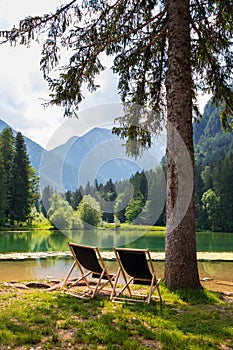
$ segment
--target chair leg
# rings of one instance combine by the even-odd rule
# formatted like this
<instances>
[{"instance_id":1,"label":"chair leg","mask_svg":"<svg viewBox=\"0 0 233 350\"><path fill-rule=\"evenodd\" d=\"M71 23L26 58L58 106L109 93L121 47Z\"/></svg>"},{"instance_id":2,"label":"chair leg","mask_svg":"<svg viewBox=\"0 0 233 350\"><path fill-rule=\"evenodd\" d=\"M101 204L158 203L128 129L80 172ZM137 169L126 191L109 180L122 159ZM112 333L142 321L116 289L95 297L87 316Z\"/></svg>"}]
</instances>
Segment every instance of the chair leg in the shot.
<instances>
[{"instance_id":1,"label":"chair leg","mask_svg":"<svg viewBox=\"0 0 233 350\"><path fill-rule=\"evenodd\" d=\"M160 300L160 302L162 302L162 298L159 286L160 280L161 279L158 279L155 285L152 289L151 292L151 296L152 296L155 290L156 289L157 289Z\"/></svg>"},{"instance_id":2,"label":"chair leg","mask_svg":"<svg viewBox=\"0 0 233 350\"><path fill-rule=\"evenodd\" d=\"M112 300L114 295L116 294L116 288L118 281L121 269L119 267L115 278L115 282L113 286L112 291L110 298L110 300Z\"/></svg>"},{"instance_id":3,"label":"chair leg","mask_svg":"<svg viewBox=\"0 0 233 350\"><path fill-rule=\"evenodd\" d=\"M74 261L67 275L60 288L62 290L66 284L74 268L76 264Z\"/></svg>"}]
</instances>

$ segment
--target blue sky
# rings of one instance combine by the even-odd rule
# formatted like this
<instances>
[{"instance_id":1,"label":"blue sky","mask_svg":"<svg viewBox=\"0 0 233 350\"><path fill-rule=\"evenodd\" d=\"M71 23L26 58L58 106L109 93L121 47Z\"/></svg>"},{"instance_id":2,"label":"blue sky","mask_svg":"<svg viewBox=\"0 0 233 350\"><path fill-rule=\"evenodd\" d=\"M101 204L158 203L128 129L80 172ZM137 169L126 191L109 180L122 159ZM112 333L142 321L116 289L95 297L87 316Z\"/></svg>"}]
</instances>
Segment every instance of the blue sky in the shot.
<instances>
[{"instance_id":1,"label":"blue sky","mask_svg":"<svg viewBox=\"0 0 233 350\"><path fill-rule=\"evenodd\" d=\"M67 123L63 116L63 110L58 107L50 107L46 109L42 106L43 99L47 99L49 92L47 87L47 83L43 80L39 65L40 57L40 46L34 42L30 48L22 46L10 47L7 45L0 45L0 118L14 128L44 147L54 138L53 135L62 128L63 123ZM19 20L29 15L38 15L51 12L58 6L66 2L59 0L22 0L18 1L12 0L0 0L0 29L11 29L14 24L18 24ZM98 81L102 87L92 94L85 92L85 100L80 107L81 116L77 123L74 133L84 134L91 126L91 117L87 120L82 118L82 112L86 116L86 110L90 108L93 113L95 106L120 102L117 92L117 77L113 75L109 68L111 63L106 62L108 69L101 74ZM107 108L108 113L108 117L104 116L102 121L100 115L96 120L96 126L105 126L108 118L110 123L116 115L109 116L109 108ZM201 108L206 103L207 98L202 96L199 100ZM70 131L68 136L72 137L72 131ZM63 141L59 139L58 142Z\"/></svg>"}]
</instances>

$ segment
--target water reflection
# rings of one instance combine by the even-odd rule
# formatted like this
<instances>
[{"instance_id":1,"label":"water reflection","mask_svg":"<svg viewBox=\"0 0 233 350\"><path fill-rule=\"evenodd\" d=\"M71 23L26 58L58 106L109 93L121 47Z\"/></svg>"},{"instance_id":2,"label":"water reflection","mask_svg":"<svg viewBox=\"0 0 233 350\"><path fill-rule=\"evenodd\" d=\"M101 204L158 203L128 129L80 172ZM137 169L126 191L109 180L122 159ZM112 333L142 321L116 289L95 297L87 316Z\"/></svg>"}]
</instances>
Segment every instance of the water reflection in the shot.
<instances>
[{"instance_id":1,"label":"water reflection","mask_svg":"<svg viewBox=\"0 0 233 350\"><path fill-rule=\"evenodd\" d=\"M39 231L15 232L0 232L0 253L21 252L62 252L67 251L67 242L71 241L87 245L93 245L105 250L111 250L115 246L124 246L136 248L147 248L154 252L163 252L165 248L165 239L163 232L148 233L144 234L144 232L139 230L132 231L120 230L92 230L86 231L82 230L72 231L66 231L65 234L58 231L41 230ZM233 252L233 234L227 233L218 233L207 232L203 233L197 233L197 250L204 252Z\"/></svg>"},{"instance_id":2,"label":"water reflection","mask_svg":"<svg viewBox=\"0 0 233 350\"><path fill-rule=\"evenodd\" d=\"M41 231L14 232L0 232L0 253L21 252L37 252L58 251L62 251L67 250L67 238L58 231L41 230Z\"/></svg>"},{"instance_id":3,"label":"water reflection","mask_svg":"<svg viewBox=\"0 0 233 350\"><path fill-rule=\"evenodd\" d=\"M115 246L127 246L125 245L144 248L151 248L155 251L164 251L164 233L156 233L156 237L152 236L143 236L144 231L95 230L88 230L66 231L65 234L58 231L40 230L42 231L20 232L0 232L0 253L21 252L34 252L67 251L67 242L71 241L87 245L97 246L101 249L110 250Z\"/></svg>"},{"instance_id":4,"label":"water reflection","mask_svg":"<svg viewBox=\"0 0 233 350\"><path fill-rule=\"evenodd\" d=\"M61 279L59 278L64 278L69 268L71 263L71 259L51 258L47 259L41 259L18 261L0 261L0 282L14 282L32 280L52 278Z\"/></svg>"},{"instance_id":5,"label":"water reflection","mask_svg":"<svg viewBox=\"0 0 233 350\"><path fill-rule=\"evenodd\" d=\"M233 252L233 233L227 233L207 232L198 232L197 235L197 251L210 252Z\"/></svg>"},{"instance_id":6,"label":"water reflection","mask_svg":"<svg viewBox=\"0 0 233 350\"><path fill-rule=\"evenodd\" d=\"M51 258L34 260L14 261L0 261L0 282L14 282L45 279L51 280L52 279L64 279L72 264L72 260L69 256L68 258ZM233 278L232 274L233 268L233 262L219 262L209 261L207 262L198 262L199 273L203 286L213 290L233 292ZM164 261L156 261L154 263L157 273L157 278L162 278L164 274ZM106 262L109 272L116 272L117 266L116 261L107 260Z\"/></svg>"}]
</instances>

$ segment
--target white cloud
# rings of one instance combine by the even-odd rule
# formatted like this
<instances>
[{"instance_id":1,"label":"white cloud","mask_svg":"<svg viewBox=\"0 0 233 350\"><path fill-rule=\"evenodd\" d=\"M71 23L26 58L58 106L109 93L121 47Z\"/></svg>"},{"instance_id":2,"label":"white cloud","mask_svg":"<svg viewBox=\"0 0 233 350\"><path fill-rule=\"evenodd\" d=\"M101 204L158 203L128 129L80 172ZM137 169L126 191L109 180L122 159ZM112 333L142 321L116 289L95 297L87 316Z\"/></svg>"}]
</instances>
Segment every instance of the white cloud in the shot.
<instances>
[{"instance_id":1,"label":"white cloud","mask_svg":"<svg viewBox=\"0 0 233 350\"><path fill-rule=\"evenodd\" d=\"M39 64L40 58L40 46L34 42L29 49L23 46L9 47L9 45L1 45L0 78L0 117L13 128L20 131L25 135L45 147L54 132L64 122L63 109L56 107L49 107L45 109L42 105L43 99L48 100L49 91L46 83L43 79ZM19 3L14 0L0 0L0 29L11 29L14 24L18 24L19 20L29 15L38 15L51 12L64 2L60 0L42 0L38 1L22 0ZM112 102L117 98L115 83L109 72L104 72L101 77L102 90L92 95L85 91L86 99L80 109L87 108L94 105L103 103Z\"/></svg>"},{"instance_id":2,"label":"white cloud","mask_svg":"<svg viewBox=\"0 0 233 350\"><path fill-rule=\"evenodd\" d=\"M40 46L34 42L29 49L23 46L10 47L6 44L0 46L0 117L13 128L21 132L26 136L45 147L54 133L64 122L63 111L61 108L55 107L44 109L42 105L43 99L48 99L49 91L40 71ZM51 12L66 1L61 0L42 0L38 1L24 0L17 1L13 0L0 0L0 29L11 29L14 24L18 24L19 20L29 15L38 15ZM84 89L85 100L80 106L80 111L99 105L113 103L120 101L117 91L117 77L113 75L110 69L112 62L108 58L103 57L107 69L98 76L97 81L102 87L92 94ZM80 130L84 128L80 126Z\"/></svg>"},{"instance_id":3,"label":"white cloud","mask_svg":"<svg viewBox=\"0 0 233 350\"><path fill-rule=\"evenodd\" d=\"M57 107L49 107L45 109L42 105L43 99L48 100L49 91L40 71L40 47L37 43L33 43L30 48L22 46L10 47L7 45L0 45L1 54L0 63L0 118L10 125L13 128L20 131L26 136L45 147L58 127L64 123L63 110ZM14 0L0 0L0 29L11 29L14 24L18 24L19 20L29 15L38 15L51 12L65 2L62 0L42 0L38 1L22 0L19 3ZM84 93L86 98L80 106L80 111L96 105L120 101L119 100L116 87L117 81L109 69L99 75L98 81L101 85L101 89L92 94L86 91Z\"/></svg>"}]
</instances>

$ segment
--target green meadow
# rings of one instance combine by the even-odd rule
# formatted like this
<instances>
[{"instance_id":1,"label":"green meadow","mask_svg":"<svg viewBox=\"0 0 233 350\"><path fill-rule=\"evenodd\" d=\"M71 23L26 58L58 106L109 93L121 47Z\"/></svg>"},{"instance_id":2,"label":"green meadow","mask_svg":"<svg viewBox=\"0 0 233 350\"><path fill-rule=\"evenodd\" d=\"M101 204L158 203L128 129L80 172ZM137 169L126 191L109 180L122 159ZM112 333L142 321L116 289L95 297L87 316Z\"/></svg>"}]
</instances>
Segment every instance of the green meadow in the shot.
<instances>
[{"instance_id":1,"label":"green meadow","mask_svg":"<svg viewBox=\"0 0 233 350\"><path fill-rule=\"evenodd\" d=\"M129 350L164 349L203 350L207 349L216 350L222 349L226 350L233 349L233 305L231 297L211 292L205 289L196 292L185 290L172 293L161 283L161 289L163 300L162 305L157 299L148 304L140 303L121 303L111 302L108 296L100 296L90 300L81 300L59 291L50 291L38 289L32 289L28 290L15 288L6 284L1 284L0 289L0 350L11 349L29 350L44 349L107 349L111 350L122 349Z\"/></svg>"}]
</instances>

